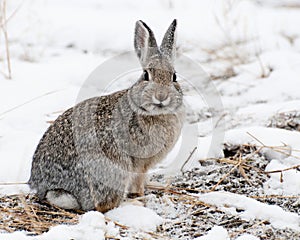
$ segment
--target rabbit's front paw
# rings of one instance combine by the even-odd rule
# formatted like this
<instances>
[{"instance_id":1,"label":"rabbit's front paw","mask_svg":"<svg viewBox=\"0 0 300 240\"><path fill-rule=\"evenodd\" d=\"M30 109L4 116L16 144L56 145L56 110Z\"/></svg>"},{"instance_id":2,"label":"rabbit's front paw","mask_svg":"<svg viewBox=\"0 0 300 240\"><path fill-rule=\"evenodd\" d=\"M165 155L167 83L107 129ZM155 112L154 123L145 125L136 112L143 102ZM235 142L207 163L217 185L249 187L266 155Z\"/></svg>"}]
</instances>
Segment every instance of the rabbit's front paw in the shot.
<instances>
[{"instance_id":1,"label":"rabbit's front paw","mask_svg":"<svg viewBox=\"0 0 300 240\"><path fill-rule=\"evenodd\" d=\"M127 194L127 198L132 199L144 196L144 192L139 192L137 193L129 193Z\"/></svg>"},{"instance_id":2,"label":"rabbit's front paw","mask_svg":"<svg viewBox=\"0 0 300 240\"><path fill-rule=\"evenodd\" d=\"M137 206L144 206L144 203L143 202L136 199L127 199L127 200L121 203L120 206L132 205Z\"/></svg>"}]
</instances>

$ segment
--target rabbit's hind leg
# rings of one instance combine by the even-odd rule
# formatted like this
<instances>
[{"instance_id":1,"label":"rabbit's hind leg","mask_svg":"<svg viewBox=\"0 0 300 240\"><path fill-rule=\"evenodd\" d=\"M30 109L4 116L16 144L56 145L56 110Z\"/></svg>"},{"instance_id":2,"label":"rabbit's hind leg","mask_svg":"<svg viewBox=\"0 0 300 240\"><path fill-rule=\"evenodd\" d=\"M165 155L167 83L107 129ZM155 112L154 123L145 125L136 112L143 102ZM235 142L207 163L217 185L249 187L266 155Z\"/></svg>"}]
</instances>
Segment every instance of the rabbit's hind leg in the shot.
<instances>
[{"instance_id":1,"label":"rabbit's hind leg","mask_svg":"<svg viewBox=\"0 0 300 240\"><path fill-rule=\"evenodd\" d=\"M47 192L46 196L46 200L51 204L56 206L60 208L67 209L79 209L81 208L76 198L70 193L62 189L58 189L54 190L51 190Z\"/></svg>"}]
</instances>

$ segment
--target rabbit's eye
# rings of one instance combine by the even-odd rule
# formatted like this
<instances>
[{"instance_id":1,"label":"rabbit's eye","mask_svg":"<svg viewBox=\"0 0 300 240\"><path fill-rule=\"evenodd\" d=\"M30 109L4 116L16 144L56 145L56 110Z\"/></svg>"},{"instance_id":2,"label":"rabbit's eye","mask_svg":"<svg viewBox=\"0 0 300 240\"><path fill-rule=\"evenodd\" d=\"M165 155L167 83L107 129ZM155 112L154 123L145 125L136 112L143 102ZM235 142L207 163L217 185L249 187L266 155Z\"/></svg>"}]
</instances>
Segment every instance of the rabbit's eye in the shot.
<instances>
[{"instance_id":1,"label":"rabbit's eye","mask_svg":"<svg viewBox=\"0 0 300 240\"><path fill-rule=\"evenodd\" d=\"M173 82L177 82L177 78L176 73L173 73Z\"/></svg>"},{"instance_id":2,"label":"rabbit's eye","mask_svg":"<svg viewBox=\"0 0 300 240\"><path fill-rule=\"evenodd\" d=\"M145 70L144 69L143 76L143 80L148 81L149 81L149 75L147 71Z\"/></svg>"}]
</instances>

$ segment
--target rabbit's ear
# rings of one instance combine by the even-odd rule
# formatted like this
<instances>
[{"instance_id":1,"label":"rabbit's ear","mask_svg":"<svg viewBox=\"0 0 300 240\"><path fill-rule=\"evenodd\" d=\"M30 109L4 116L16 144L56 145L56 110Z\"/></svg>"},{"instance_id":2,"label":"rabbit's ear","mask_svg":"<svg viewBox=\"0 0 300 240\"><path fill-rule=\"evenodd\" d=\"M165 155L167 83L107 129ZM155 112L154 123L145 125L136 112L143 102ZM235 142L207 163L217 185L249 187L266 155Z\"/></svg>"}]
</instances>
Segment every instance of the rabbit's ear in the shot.
<instances>
[{"instance_id":1,"label":"rabbit's ear","mask_svg":"<svg viewBox=\"0 0 300 240\"><path fill-rule=\"evenodd\" d=\"M143 67L145 67L148 62L149 58L153 55L158 53L158 48L154 35L152 31L143 21L140 20L136 22L134 44L135 50L140 61Z\"/></svg>"},{"instance_id":2,"label":"rabbit's ear","mask_svg":"<svg viewBox=\"0 0 300 240\"><path fill-rule=\"evenodd\" d=\"M165 57L172 63L174 62L176 55L176 31L177 21L178 20L174 19L164 36L162 43L160 47L160 50Z\"/></svg>"}]
</instances>

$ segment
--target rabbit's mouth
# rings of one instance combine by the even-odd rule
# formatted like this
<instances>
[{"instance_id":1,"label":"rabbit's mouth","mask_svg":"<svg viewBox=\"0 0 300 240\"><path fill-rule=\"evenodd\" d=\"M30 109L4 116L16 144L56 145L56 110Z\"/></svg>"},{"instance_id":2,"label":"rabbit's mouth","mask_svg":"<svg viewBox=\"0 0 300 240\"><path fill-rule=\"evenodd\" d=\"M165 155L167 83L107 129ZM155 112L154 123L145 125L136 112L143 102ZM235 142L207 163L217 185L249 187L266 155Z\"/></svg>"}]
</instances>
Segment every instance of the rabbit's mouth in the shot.
<instances>
[{"instance_id":1,"label":"rabbit's mouth","mask_svg":"<svg viewBox=\"0 0 300 240\"><path fill-rule=\"evenodd\" d=\"M153 105L159 108L163 108L164 107L163 103L154 103Z\"/></svg>"},{"instance_id":2,"label":"rabbit's mouth","mask_svg":"<svg viewBox=\"0 0 300 240\"><path fill-rule=\"evenodd\" d=\"M154 103L150 102L152 103L148 103L138 107L144 112L144 113L152 115L167 114L168 114L174 111L170 107L170 105L165 105L162 103Z\"/></svg>"},{"instance_id":3,"label":"rabbit's mouth","mask_svg":"<svg viewBox=\"0 0 300 240\"><path fill-rule=\"evenodd\" d=\"M147 112L148 112L148 110L142 106L138 107L140 108L140 110Z\"/></svg>"}]
</instances>

